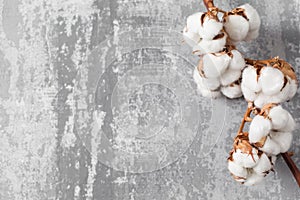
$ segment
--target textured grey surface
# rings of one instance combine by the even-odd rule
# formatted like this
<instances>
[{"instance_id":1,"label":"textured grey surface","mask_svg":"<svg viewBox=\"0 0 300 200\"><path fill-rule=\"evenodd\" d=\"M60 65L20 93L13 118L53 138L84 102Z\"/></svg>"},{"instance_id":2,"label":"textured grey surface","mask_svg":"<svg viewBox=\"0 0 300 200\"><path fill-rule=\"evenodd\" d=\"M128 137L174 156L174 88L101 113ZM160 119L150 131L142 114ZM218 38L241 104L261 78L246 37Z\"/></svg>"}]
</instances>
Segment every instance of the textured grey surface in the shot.
<instances>
[{"instance_id":1,"label":"textured grey surface","mask_svg":"<svg viewBox=\"0 0 300 200\"><path fill-rule=\"evenodd\" d=\"M279 158L275 168L275 173L271 173L261 185L250 187L245 187L234 182L226 169L226 160L236 131L246 106L244 99L232 100L221 99L211 101L196 95L191 72L197 60L192 56L188 47L182 43L180 32L183 28L186 16L205 9L201 1L126 0L49 0L0 0L0 78L0 200L68 199L94 199L105 200L128 199L132 200L237 199L273 199L290 200L300 199L300 192L286 164ZM300 4L298 0L288 1L264 1L250 1L258 11L262 20L262 25L259 38L251 43L243 44L239 46L246 56L255 59L263 59L278 55L292 64L299 75L300 59ZM292 100L285 105L295 118L298 131L300 120L299 92ZM292 149L295 153L293 159L300 167L300 134L295 130ZM240 0L232 1L215 1L216 5L226 10L247 2Z\"/></svg>"}]
</instances>

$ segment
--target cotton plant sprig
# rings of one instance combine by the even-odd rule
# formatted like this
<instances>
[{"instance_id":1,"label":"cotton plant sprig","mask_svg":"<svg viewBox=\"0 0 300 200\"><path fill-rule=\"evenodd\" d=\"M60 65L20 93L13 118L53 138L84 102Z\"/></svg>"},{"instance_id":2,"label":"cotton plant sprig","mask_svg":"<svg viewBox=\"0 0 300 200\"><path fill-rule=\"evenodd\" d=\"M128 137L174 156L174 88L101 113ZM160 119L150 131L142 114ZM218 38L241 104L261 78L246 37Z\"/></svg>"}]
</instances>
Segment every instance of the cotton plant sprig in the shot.
<instances>
[{"instance_id":1,"label":"cotton plant sprig","mask_svg":"<svg viewBox=\"0 0 300 200\"><path fill-rule=\"evenodd\" d=\"M205 97L217 98L222 94L229 98L235 98L244 96L248 103L248 107L237 135L234 140L233 148L228 159L228 168L235 180L246 185L253 185L261 181L272 170L276 160L276 155L281 154L291 170L300 188L300 172L290 157L290 153L287 153L292 141L292 132L295 126L295 122L290 113L282 108L279 104L292 98L297 91L298 83L296 75L293 69L289 63L276 57L268 60L257 60L245 59L235 46L239 41L249 41L255 39L258 35L261 22L258 13L253 7L248 4L243 5L226 12L214 6L213 0L202 0L207 8L207 12L199 12L192 15L187 18L187 23L183 31L184 38L187 44L193 48L193 54L199 56L199 65L195 68L193 77L197 85L198 91ZM246 122L250 122L249 131L245 132L243 129ZM224 16L219 20L220 14ZM251 113L255 116L251 119Z\"/></svg>"}]
</instances>

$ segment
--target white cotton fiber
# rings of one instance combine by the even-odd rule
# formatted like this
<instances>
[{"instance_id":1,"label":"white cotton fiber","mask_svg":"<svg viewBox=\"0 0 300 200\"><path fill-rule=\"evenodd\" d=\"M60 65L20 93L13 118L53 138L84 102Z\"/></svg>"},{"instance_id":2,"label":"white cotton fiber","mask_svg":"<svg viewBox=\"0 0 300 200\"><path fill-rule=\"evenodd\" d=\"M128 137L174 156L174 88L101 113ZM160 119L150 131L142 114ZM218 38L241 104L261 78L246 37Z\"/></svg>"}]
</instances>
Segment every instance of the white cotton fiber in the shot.
<instances>
[{"instance_id":1,"label":"white cotton fiber","mask_svg":"<svg viewBox=\"0 0 300 200\"><path fill-rule=\"evenodd\" d=\"M251 168L255 166L256 165L259 158L257 154L257 151L254 147L252 150L253 157L251 154L241 152L241 150L239 149L235 150L237 151L232 154L232 157L235 163L243 167L247 168Z\"/></svg>"},{"instance_id":2,"label":"white cotton fiber","mask_svg":"<svg viewBox=\"0 0 300 200\"><path fill-rule=\"evenodd\" d=\"M234 55L233 56L229 64L229 69L238 70L242 70L245 66L245 61L242 55L239 51L235 50L233 50L230 52Z\"/></svg>"},{"instance_id":3,"label":"white cotton fiber","mask_svg":"<svg viewBox=\"0 0 300 200\"><path fill-rule=\"evenodd\" d=\"M278 93L279 93L283 86L284 82L284 76L282 72L279 69L271 67L264 67L261 71L261 73L259 79L259 84L261 85L263 93L267 95L274 95Z\"/></svg>"},{"instance_id":4,"label":"white cotton fiber","mask_svg":"<svg viewBox=\"0 0 300 200\"><path fill-rule=\"evenodd\" d=\"M248 41L246 42L256 39L259 35L259 29L255 29L257 30L253 30L248 32L246 37L245 37L244 41Z\"/></svg>"},{"instance_id":5,"label":"white cotton fiber","mask_svg":"<svg viewBox=\"0 0 300 200\"><path fill-rule=\"evenodd\" d=\"M271 108L268 116L271 120L272 125L272 129L278 130L283 129L286 125L289 119L289 116L287 111L285 110L280 106L276 106L272 108Z\"/></svg>"},{"instance_id":6,"label":"white cotton fiber","mask_svg":"<svg viewBox=\"0 0 300 200\"><path fill-rule=\"evenodd\" d=\"M191 15L187 18L186 31L199 34L199 32L201 25L201 17L203 14L202 12L198 12L196 13L195 13Z\"/></svg>"},{"instance_id":7,"label":"white cotton fiber","mask_svg":"<svg viewBox=\"0 0 300 200\"><path fill-rule=\"evenodd\" d=\"M224 36L220 38L212 40L206 39L202 39L197 45L193 47L193 54L198 55L202 55L208 53L217 53L223 50L225 46L226 42L226 39L227 37L225 33Z\"/></svg>"},{"instance_id":8,"label":"white cotton fiber","mask_svg":"<svg viewBox=\"0 0 300 200\"><path fill-rule=\"evenodd\" d=\"M271 129L271 123L269 119L262 117L264 116L256 115L251 122L249 129L249 139L250 143L255 143L261 140L261 138L268 135Z\"/></svg>"},{"instance_id":9,"label":"white cotton fiber","mask_svg":"<svg viewBox=\"0 0 300 200\"><path fill-rule=\"evenodd\" d=\"M249 30L249 24L247 20L242 16L238 15L229 15L225 20L224 26L227 33L230 39L231 39L234 41L241 41L246 37Z\"/></svg>"},{"instance_id":10,"label":"white cotton fiber","mask_svg":"<svg viewBox=\"0 0 300 200\"><path fill-rule=\"evenodd\" d=\"M252 6L248 4L244 4L244 5L238 7L245 9L245 13L248 19L249 19L248 23L249 21L249 30L255 30L259 29L261 22L260 17L256 10Z\"/></svg>"},{"instance_id":11,"label":"white cotton fiber","mask_svg":"<svg viewBox=\"0 0 300 200\"><path fill-rule=\"evenodd\" d=\"M222 85L221 90L222 94L231 99L236 98L238 98L242 96L243 95L241 89L241 88L239 84L231 84L233 85L223 86Z\"/></svg>"},{"instance_id":12,"label":"white cotton fiber","mask_svg":"<svg viewBox=\"0 0 300 200\"><path fill-rule=\"evenodd\" d=\"M265 153L269 155L278 155L280 152L280 148L279 144L278 144L274 141L268 136L267 135L267 139L266 139L263 147L259 148L261 150Z\"/></svg>"},{"instance_id":13,"label":"white cotton fiber","mask_svg":"<svg viewBox=\"0 0 300 200\"><path fill-rule=\"evenodd\" d=\"M254 172L250 174L247 179L244 183L245 186L252 186L257 184L263 180L264 176L258 174Z\"/></svg>"},{"instance_id":14,"label":"white cotton fiber","mask_svg":"<svg viewBox=\"0 0 300 200\"><path fill-rule=\"evenodd\" d=\"M226 54L219 54L215 55L211 54L207 54L203 56L203 70L205 77L210 78L214 78L219 76L227 69L230 59L230 57Z\"/></svg>"},{"instance_id":15,"label":"white cotton fiber","mask_svg":"<svg viewBox=\"0 0 300 200\"><path fill-rule=\"evenodd\" d=\"M194 33L189 31L188 32L186 26L183 31L183 34L184 40L189 46L193 47L198 44L199 40L200 42L200 37L198 33Z\"/></svg>"},{"instance_id":16,"label":"white cotton fiber","mask_svg":"<svg viewBox=\"0 0 300 200\"><path fill-rule=\"evenodd\" d=\"M253 169L257 174L262 176L266 175L268 171L272 169L272 165L268 157L265 153L263 153L260 158L257 164Z\"/></svg>"},{"instance_id":17,"label":"white cotton fiber","mask_svg":"<svg viewBox=\"0 0 300 200\"><path fill-rule=\"evenodd\" d=\"M193 76L196 83L202 82L200 84L205 88L209 90L215 90L219 88L220 86L220 82L218 78L205 78L200 76L199 72L197 67L194 69Z\"/></svg>"},{"instance_id":18,"label":"white cotton fiber","mask_svg":"<svg viewBox=\"0 0 300 200\"><path fill-rule=\"evenodd\" d=\"M198 85L198 87L197 87L199 92L200 92L203 97L212 98L217 98L221 96L221 92L219 91L211 91L202 86Z\"/></svg>"},{"instance_id":19,"label":"white cotton fiber","mask_svg":"<svg viewBox=\"0 0 300 200\"><path fill-rule=\"evenodd\" d=\"M290 88L288 98L289 99L293 98L297 91L298 87L298 85L296 81L289 78L287 79L290 79Z\"/></svg>"},{"instance_id":20,"label":"white cotton fiber","mask_svg":"<svg viewBox=\"0 0 300 200\"><path fill-rule=\"evenodd\" d=\"M207 87L207 89L211 90L215 90L219 88L220 86L220 82L218 78L203 78L202 81L203 81L203 85Z\"/></svg>"},{"instance_id":21,"label":"white cotton fiber","mask_svg":"<svg viewBox=\"0 0 300 200\"><path fill-rule=\"evenodd\" d=\"M238 70L228 69L223 73L221 74L220 81L223 86L226 86L238 80L239 78L240 80L241 74L241 70Z\"/></svg>"},{"instance_id":22,"label":"white cotton fiber","mask_svg":"<svg viewBox=\"0 0 300 200\"><path fill-rule=\"evenodd\" d=\"M295 130L296 125L295 121L290 113L288 113L288 120L286 124L283 128L279 129L279 131L287 132L291 132Z\"/></svg>"},{"instance_id":23,"label":"white cotton fiber","mask_svg":"<svg viewBox=\"0 0 300 200\"><path fill-rule=\"evenodd\" d=\"M270 135L273 141L275 141L280 147L280 152L282 153L287 152L291 145L293 136L292 133L288 132L276 132L272 131Z\"/></svg>"},{"instance_id":24,"label":"white cotton fiber","mask_svg":"<svg viewBox=\"0 0 300 200\"><path fill-rule=\"evenodd\" d=\"M244 168L241 166L232 161L229 160L228 163L228 168L231 173L236 176L241 177L246 179L247 175L247 171L246 168Z\"/></svg>"},{"instance_id":25,"label":"white cotton fiber","mask_svg":"<svg viewBox=\"0 0 300 200\"><path fill-rule=\"evenodd\" d=\"M201 77L197 68L196 66L193 72L193 78L194 80L197 84L201 84L202 86L202 77Z\"/></svg>"},{"instance_id":26,"label":"white cotton fiber","mask_svg":"<svg viewBox=\"0 0 300 200\"><path fill-rule=\"evenodd\" d=\"M241 85L241 89L245 99L248 101L252 101L251 102L255 100L256 99L258 95L256 93L245 86L245 82L242 82Z\"/></svg>"},{"instance_id":27,"label":"white cotton fiber","mask_svg":"<svg viewBox=\"0 0 300 200\"><path fill-rule=\"evenodd\" d=\"M249 65L247 65L247 66L244 70L242 76L242 83L244 83L246 87L255 92L259 92L261 90L261 86L259 84L257 80L257 74L256 70L253 66Z\"/></svg>"},{"instance_id":28,"label":"white cotton fiber","mask_svg":"<svg viewBox=\"0 0 300 200\"><path fill-rule=\"evenodd\" d=\"M261 108L265 105L269 103L275 103L277 102L270 101L270 97L265 95L265 94L261 92L257 97L254 102L254 105L259 108Z\"/></svg>"},{"instance_id":29,"label":"white cotton fiber","mask_svg":"<svg viewBox=\"0 0 300 200\"><path fill-rule=\"evenodd\" d=\"M200 28L199 30L199 34L202 38L207 39L208 39L212 40L215 36L219 34L223 27L223 23L219 22L214 19L213 19L206 17L204 20L204 22Z\"/></svg>"}]
</instances>

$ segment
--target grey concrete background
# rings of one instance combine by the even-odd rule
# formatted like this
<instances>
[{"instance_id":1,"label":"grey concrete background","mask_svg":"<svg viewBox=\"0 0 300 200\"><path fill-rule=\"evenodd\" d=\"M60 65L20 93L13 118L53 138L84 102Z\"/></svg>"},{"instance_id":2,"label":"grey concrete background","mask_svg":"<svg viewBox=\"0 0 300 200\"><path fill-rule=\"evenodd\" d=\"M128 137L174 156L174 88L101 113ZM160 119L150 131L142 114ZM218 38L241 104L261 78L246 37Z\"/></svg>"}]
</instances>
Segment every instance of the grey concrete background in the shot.
<instances>
[{"instance_id":1,"label":"grey concrete background","mask_svg":"<svg viewBox=\"0 0 300 200\"><path fill-rule=\"evenodd\" d=\"M246 105L243 99L231 100L222 99L210 101L195 94L191 73L197 59L190 54L190 49L181 43L180 32L184 25L186 16L205 9L201 1L125 0L49 0L0 0L0 78L0 200L67 199L128 200L239 199L270 199L293 200L300 199L300 191L289 170L281 158L276 162L275 173L270 174L262 184L252 187L245 187L234 182L226 169L226 159ZM238 46L248 58L263 59L279 55L293 65L299 77L300 57L300 4L299 0L283 1L278 0L268 1L249 1L259 12L262 22L259 38L250 43ZM298 131L300 121L299 91L295 98L284 105L296 119ZM295 152L293 159L300 167L300 136L296 130L291 150ZM226 10L247 2L242 0L215 1L216 5ZM117 151L110 152L112 140ZM163 131L157 134L163 124Z\"/></svg>"}]
</instances>

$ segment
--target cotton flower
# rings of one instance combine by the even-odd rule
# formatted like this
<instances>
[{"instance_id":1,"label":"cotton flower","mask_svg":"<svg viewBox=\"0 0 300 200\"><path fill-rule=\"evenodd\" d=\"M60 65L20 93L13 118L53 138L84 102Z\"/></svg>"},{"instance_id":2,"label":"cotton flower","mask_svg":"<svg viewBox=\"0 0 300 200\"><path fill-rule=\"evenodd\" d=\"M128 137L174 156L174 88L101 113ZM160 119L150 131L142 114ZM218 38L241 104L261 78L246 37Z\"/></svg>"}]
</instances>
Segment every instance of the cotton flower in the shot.
<instances>
[{"instance_id":1,"label":"cotton flower","mask_svg":"<svg viewBox=\"0 0 300 200\"><path fill-rule=\"evenodd\" d=\"M236 8L224 15L224 27L230 39L234 42L245 41L249 41L254 39L258 37L260 25L261 23L260 18L257 12L253 7L248 4L245 4Z\"/></svg>"},{"instance_id":2,"label":"cotton flower","mask_svg":"<svg viewBox=\"0 0 300 200\"><path fill-rule=\"evenodd\" d=\"M197 13L190 15L187 19L186 25L183 30L183 34L184 40L187 44L193 48L193 53L196 55L202 55L208 53L216 53L222 51L225 46L227 37L226 33L222 30L223 28L223 24L217 20L216 16L214 16L208 12L207 13L197 12Z\"/></svg>"},{"instance_id":3,"label":"cotton flower","mask_svg":"<svg viewBox=\"0 0 300 200\"><path fill-rule=\"evenodd\" d=\"M239 133L236 137L234 141L234 146L230 153L228 160L228 169L232 175L235 180L247 186L254 185L262 181L265 176L271 171L276 160L276 157L260 150L254 145L251 145L249 141L249 133L243 132L245 133Z\"/></svg>"},{"instance_id":4,"label":"cotton flower","mask_svg":"<svg viewBox=\"0 0 300 200\"><path fill-rule=\"evenodd\" d=\"M242 77L242 81L241 88L243 93L246 100L253 102L256 107L261 108L265 105L269 103L281 103L286 101L292 98L295 94L297 90L298 84L296 76L294 71L290 65L286 62L277 58L272 59L262 62L264 63L258 63L253 66L249 65L243 70Z\"/></svg>"},{"instance_id":5,"label":"cotton flower","mask_svg":"<svg viewBox=\"0 0 300 200\"><path fill-rule=\"evenodd\" d=\"M249 29L249 24L247 20L247 19L240 15L229 15L223 20L225 21L224 24L225 30L227 33L230 39L234 41L241 41L247 36Z\"/></svg>"}]
</instances>

